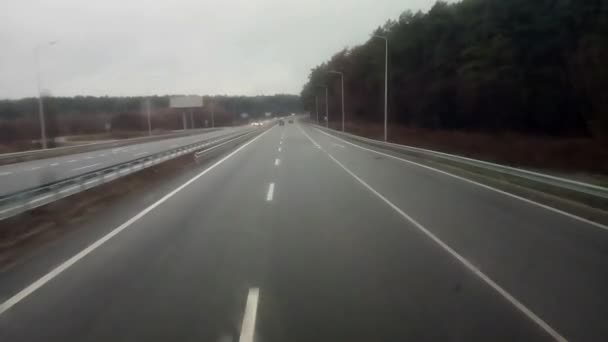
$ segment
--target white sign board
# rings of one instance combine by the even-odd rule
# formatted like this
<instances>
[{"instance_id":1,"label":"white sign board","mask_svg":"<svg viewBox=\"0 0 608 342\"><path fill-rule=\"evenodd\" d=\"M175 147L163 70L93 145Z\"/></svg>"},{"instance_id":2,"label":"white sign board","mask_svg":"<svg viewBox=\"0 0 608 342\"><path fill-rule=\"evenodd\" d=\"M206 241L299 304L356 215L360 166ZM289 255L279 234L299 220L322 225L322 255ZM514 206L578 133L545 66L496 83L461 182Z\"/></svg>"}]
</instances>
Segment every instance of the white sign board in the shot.
<instances>
[{"instance_id":1,"label":"white sign board","mask_svg":"<svg viewBox=\"0 0 608 342\"><path fill-rule=\"evenodd\" d=\"M200 96L171 96L170 99L170 108L197 108L203 106L203 98Z\"/></svg>"}]
</instances>

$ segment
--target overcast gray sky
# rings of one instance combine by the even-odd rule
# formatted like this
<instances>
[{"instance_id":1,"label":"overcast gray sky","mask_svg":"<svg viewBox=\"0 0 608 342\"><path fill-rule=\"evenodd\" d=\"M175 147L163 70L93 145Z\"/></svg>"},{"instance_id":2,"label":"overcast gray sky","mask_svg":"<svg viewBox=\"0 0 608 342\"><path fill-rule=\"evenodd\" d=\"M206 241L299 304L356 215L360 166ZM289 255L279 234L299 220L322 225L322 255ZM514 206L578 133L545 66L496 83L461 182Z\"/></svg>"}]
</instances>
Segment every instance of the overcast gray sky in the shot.
<instances>
[{"instance_id":1,"label":"overcast gray sky","mask_svg":"<svg viewBox=\"0 0 608 342\"><path fill-rule=\"evenodd\" d=\"M323 61L342 48L359 44L365 41L373 29L407 9L428 10L436 0L226 0L222 1L182 0L147 1L139 0L3 0L0 7L0 98L17 98L36 95L34 46L57 39L57 45L45 45L39 50L43 87L55 96L88 95L138 95L186 93L193 94L236 94L249 95L283 93L299 93L311 68Z\"/></svg>"}]
</instances>

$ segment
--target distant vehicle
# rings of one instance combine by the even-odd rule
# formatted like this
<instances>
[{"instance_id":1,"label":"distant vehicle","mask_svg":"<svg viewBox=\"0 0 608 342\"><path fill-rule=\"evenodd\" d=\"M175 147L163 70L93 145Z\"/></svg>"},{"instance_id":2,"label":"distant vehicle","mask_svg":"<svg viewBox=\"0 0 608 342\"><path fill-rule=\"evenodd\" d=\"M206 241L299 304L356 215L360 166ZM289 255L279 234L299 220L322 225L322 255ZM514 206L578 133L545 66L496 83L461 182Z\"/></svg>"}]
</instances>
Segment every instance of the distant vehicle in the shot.
<instances>
[{"instance_id":1,"label":"distant vehicle","mask_svg":"<svg viewBox=\"0 0 608 342\"><path fill-rule=\"evenodd\" d=\"M294 122L293 119L289 119L288 122L288 123L292 124Z\"/></svg>"},{"instance_id":2,"label":"distant vehicle","mask_svg":"<svg viewBox=\"0 0 608 342\"><path fill-rule=\"evenodd\" d=\"M284 120L279 120L278 123L279 126L284 126L285 124Z\"/></svg>"},{"instance_id":3,"label":"distant vehicle","mask_svg":"<svg viewBox=\"0 0 608 342\"><path fill-rule=\"evenodd\" d=\"M262 123L260 122L253 122L252 121L251 126L262 126Z\"/></svg>"}]
</instances>

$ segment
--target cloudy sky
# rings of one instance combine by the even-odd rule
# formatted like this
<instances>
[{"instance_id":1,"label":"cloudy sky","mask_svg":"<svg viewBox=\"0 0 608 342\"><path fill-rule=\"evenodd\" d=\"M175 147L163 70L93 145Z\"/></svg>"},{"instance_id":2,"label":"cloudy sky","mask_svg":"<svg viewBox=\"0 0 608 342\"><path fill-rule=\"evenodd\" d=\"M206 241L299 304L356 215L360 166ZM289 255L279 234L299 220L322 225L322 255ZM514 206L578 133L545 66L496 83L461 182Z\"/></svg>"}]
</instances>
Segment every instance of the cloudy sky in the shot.
<instances>
[{"instance_id":1,"label":"cloudy sky","mask_svg":"<svg viewBox=\"0 0 608 342\"><path fill-rule=\"evenodd\" d=\"M88 95L137 95L189 93L194 94L240 94L247 95L285 93L299 93L312 67L327 59L341 48L360 44L368 38L371 31L389 18L396 18L404 9L428 10L435 0L219 0L215 1L195 0L3 0L0 6L0 98L17 98L36 95L37 91L35 47L40 45L39 51L43 88L55 96ZM55 46L44 43L57 40Z\"/></svg>"}]
</instances>

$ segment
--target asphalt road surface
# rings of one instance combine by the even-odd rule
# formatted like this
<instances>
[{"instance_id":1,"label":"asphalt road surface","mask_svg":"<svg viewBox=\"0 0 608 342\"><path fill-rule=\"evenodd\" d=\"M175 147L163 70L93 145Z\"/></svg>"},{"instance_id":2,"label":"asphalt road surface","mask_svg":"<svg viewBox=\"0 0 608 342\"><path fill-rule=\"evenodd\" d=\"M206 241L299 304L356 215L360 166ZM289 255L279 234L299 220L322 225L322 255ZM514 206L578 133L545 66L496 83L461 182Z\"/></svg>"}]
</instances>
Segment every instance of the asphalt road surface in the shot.
<instances>
[{"instance_id":1,"label":"asphalt road surface","mask_svg":"<svg viewBox=\"0 0 608 342\"><path fill-rule=\"evenodd\" d=\"M276 126L180 182L153 203L116 208L115 213L83 225L81 232L97 232L91 240L71 238L57 242L54 253L48 251L0 276L0 341L333 341L548 341L553 340L608 341L608 231L604 228L387 155L361 148L305 125Z\"/></svg>"},{"instance_id":2,"label":"asphalt road surface","mask_svg":"<svg viewBox=\"0 0 608 342\"><path fill-rule=\"evenodd\" d=\"M14 164L0 165L0 196L70 177L104 168L112 165L121 163L182 146L194 143L198 141L223 135L244 128L244 127L233 128L231 127L189 136L162 140L88 152L30 161Z\"/></svg>"}]
</instances>

